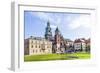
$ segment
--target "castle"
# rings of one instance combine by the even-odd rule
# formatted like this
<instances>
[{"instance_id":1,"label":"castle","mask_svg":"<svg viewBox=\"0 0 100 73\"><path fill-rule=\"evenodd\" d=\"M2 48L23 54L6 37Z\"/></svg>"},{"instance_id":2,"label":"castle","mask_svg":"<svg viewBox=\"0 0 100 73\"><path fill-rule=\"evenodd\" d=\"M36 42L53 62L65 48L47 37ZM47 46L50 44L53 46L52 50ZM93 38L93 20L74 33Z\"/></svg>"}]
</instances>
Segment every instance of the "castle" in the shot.
<instances>
[{"instance_id":1,"label":"castle","mask_svg":"<svg viewBox=\"0 0 100 73\"><path fill-rule=\"evenodd\" d=\"M86 45L80 40L81 41L77 40L73 41L69 39L65 39L61 33L58 27L55 29L54 37L52 34L52 30L50 26L50 22L48 20L47 25L47 27L45 29L45 33L44 38L40 37L36 37L32 36L31 37L24 40L24 54L26 55L41 54L48 54L57 53L61 53L59 54L65 53L69 50L75 50L73 49L79 50L83 48L81 47L84 46L85 48ZM79 43L83 44L80 48L79 46L80 44Z\"/></svg>"}]
</instances>

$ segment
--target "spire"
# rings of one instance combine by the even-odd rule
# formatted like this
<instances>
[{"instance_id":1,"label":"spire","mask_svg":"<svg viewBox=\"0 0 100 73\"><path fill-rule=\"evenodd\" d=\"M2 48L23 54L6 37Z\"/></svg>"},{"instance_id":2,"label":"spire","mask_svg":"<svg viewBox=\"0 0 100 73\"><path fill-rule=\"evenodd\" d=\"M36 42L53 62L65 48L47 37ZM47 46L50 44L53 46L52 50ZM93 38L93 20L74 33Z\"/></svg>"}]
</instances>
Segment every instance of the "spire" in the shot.
<instances>
[{"instance_id":1,"label":"spire","mask_svg":"<svg viewBox=\"0 0 100 73\"><path fill-rule=\"evenodd\" d=\"M60 34L60 32L58 28L58 26L55 31L55 34Z\"/></svg>"},{"instance_id":2,"label":"spire","mask_svg":"<svg viewBox=\"0 0 100 73\"><path fill-rule=\"evenodd\" d=\"M48 26L50 27L50 22L48 20L47 25Z\"/></svg>"},{"instance_id":3,"label":"spire","mask_svg":"<svg viewBox=\"0 0 100 73\"><path fill-rule=\"evenodd\" d=\"M58 26L55 31L58 32L59 32Z\"/></svg>"}]
</instances>

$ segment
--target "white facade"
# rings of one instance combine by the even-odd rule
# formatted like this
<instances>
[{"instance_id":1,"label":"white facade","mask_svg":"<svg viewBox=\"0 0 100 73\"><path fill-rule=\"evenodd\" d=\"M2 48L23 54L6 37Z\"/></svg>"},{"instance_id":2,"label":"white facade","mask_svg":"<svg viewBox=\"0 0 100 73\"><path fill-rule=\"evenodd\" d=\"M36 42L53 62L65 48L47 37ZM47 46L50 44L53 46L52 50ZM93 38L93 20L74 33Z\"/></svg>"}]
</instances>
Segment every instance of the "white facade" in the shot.
<instances>
[{"instance_id":1,"label":"white facade","mask_svg":"<svg viewBox=\"0 0 100 73\"><path fill-rule=\"evenodd\" d=\"M24 50L25 48L25 55L32 55L35 54L33 55L38 54L51 54L52 52L52 42L41 38L42 39L37 39L31 38L33 39L28 39L27 42L29 43L25 44Z\"/></svg>"},{"instance_id":2,"label":"white facade","mask_svg":"<svg viewBox=\"0 0 100 73\"><path fill-rule=\"evenodd\" d=\"M77 42L78 41L74 42L74 49L76 50L80 50L85 51L86 49L86 45L85 41L81 40L80 39L80 43L79 41Z\"/></svg>"}]
</instances>

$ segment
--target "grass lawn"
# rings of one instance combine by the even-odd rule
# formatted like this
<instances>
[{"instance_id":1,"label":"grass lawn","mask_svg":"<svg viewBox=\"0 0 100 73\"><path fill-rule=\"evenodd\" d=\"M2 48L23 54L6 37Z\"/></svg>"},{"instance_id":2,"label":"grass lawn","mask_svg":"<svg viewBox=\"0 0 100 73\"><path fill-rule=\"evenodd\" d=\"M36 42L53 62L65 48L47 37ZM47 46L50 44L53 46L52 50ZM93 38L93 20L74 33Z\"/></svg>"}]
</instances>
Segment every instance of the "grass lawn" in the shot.
<instances>
[{"instance_id":1,"label":"grass lawn","mask_svg":"<svg viewBox=\"0 0 100 73\"><path fill-rule=\"evenodd\" d=\"M25 62L34 61L42 61L55 60L67 60L80 59L90 59L90 53L86 53L80 52L82 53L78 53L64 54L50 54L36 55L26 55L24 56L24 60Z\"/></svg>"}]
</instances>

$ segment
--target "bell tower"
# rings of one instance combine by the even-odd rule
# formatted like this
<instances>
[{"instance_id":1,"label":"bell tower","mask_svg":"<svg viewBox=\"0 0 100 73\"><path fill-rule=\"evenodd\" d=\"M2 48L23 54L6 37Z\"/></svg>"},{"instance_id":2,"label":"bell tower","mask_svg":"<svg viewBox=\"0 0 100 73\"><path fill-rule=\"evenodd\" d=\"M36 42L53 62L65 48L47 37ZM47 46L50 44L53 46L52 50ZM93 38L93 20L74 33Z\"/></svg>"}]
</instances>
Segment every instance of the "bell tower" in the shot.
<instances>
[{"instance_id":1,"label":"bell tower","mask_svg":"<svg viewBox=\"0 0 100 73\"><path fill-rule=\"evenodd\" d=\"M60 44L60 32L58 28L58 26L55 31L55 42L56 44Z\"/></svg>"},{"instance_id":2,"label":"bell tower","mask_svg":"<svg viewBox=\"0 0 100 73\"><path fill-rule=\"evenodd\" d=\"M55 41L56 49L56 53L60 53L60 48L61 36L60 32L58 28L58 26L55 31Z\"/></svg>"}]
</instances>

